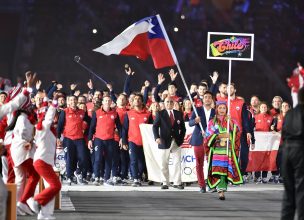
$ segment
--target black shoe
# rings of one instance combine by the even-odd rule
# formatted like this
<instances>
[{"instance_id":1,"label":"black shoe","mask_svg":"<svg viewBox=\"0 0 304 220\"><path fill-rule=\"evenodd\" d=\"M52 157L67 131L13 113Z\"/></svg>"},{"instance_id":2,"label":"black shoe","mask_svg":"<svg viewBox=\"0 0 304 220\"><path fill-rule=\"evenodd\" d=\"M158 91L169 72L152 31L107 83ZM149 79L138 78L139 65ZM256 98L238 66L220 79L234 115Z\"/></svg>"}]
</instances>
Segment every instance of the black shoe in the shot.
<instances>
[{"instance_id":1,"label":"black shoe","mask_svg":"<svg viewBox=\"0 0 304 220\"><path fill-rule=\"evenodd\" d=\"M168 189L170 188L166 185L162 185L161 188L162 189Z\"/></svg>"},{"instance_id":2,"label":"black shoe","mask_svg":"<svg viewBox=\"0 0 304 220\"><path fill-rule=\"evenodd\" d=\"M152 181L148 181L148 185L154 185L154 182Z\"/></svg>"},{"instance_id":3,"label":"black shoe","mask_svg":"<svg viewBox=\"0 0 304 220\"><path fill-rule=\"evenodd\" d=\"M88 185L88 181L84 178L80 180L79 184L82 185Z\"/></svg>"},{"instance_id":4,"label":"black shoe","mask_svg":"<svg viewBox=\"0 0 304 220\"><path fill-rule=\"evenodd\" d=\"M206 188L202 187L200 189L200 193L206 193Z\"/></svg>"},{"instance_id":5,"label":"black shoe","mask_svg":"<svg viewBox=\"0 0 304 220\"><path fill-rule=\"evenodd\" d=\"M184 189L184 186L182 185L173 185L174 188L180 189Z\"/></svg>"},{"instance_id":6,"label":"black shoe","mask_svg":"<svg viewBox=\"0 0 304 220\"><path fill-rule=\"evenodd\" d=\"M268 181L270 183L274 183L275 181L275 176L273 174Z\"/></svg>"}]
</instances>

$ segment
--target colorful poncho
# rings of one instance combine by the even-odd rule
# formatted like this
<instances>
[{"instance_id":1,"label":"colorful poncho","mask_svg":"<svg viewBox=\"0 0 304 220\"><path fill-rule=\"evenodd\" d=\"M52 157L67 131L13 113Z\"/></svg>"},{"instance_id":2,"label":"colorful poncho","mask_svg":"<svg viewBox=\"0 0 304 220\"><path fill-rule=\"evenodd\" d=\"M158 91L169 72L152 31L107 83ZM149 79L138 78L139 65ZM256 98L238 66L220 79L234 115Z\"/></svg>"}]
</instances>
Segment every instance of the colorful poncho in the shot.
<instances>
[{"instance_id":1,"label":"colorful poncho","mask_svg":"<svg viewBox=\"0 0 304 220\"><path fill-rule=\"evenodd\" d=\"M209 122L206 134L207 139L206 139L208 147L210 148L208 159L208 176L207 183L210 188L215 188L220 182L222 176L226 176L229 182L236 185L238 184L242 184L243 182L237 159L237 156L235 152L235 146L236 138L238 138L237 133L237 127L234 123L230 128L230 136L229 141L228 156L227 153L227 143L222 146L220 145L220 141L221 140L217 139L218 134L225 133L227 132L227 119L223 117L220 119L214 116L214 119Z\"/></svg>"}]
</instances>

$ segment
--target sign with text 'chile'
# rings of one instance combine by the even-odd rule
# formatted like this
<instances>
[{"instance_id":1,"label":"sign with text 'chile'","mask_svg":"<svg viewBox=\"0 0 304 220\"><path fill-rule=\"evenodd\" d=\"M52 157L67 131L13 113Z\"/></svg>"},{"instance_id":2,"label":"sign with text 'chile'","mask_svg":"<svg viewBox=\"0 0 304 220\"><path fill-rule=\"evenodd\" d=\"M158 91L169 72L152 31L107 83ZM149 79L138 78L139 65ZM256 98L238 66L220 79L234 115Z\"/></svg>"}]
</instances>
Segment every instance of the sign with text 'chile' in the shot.
<instances>
[{"instance_id":1,"label":"sign with text 'chile'","mask_svg":"<svg viewBox=\"0 0 304 220\"><path fill-rule=\"evenodd\" d=\"M207 49L207 59L230 60L251 61L253 60L254 38L254 34L233 33L213 32L208 32Z\"/></svg>"}]
</instances>

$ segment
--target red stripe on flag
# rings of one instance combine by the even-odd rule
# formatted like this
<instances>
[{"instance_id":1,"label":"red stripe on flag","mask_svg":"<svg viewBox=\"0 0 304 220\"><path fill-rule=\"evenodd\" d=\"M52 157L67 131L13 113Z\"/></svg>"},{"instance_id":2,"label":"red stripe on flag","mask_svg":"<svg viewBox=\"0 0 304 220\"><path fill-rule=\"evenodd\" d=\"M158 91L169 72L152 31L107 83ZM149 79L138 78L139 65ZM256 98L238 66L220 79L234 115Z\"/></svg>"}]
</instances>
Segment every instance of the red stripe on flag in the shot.
<instances>
[{"instance_id":1,"label":"red stripe on flag","mask_svg":"<svg viewBox=\"0 0 304 220\"><path fill-rule=\"evenodd\" d=\"M135 56L140 59L142 60L146 60L149 56L150 55L150 51L148 43L148 38L147 33L141 33L143 34L138 34L127 47L124 48L120 53L120 55Z\"/></svg>"},{"instance_id":2,"label":"red stripe on flag","mask_svg":"<svg viewBox=\"0 0 304 220\"><path fill-rule=\"evenodd\" d=\"M278 151L276 150L272 150L274 151L250 151L249 154L249 160L248 164L247 169L246 171L250 172L255 171L275 171L277 170L276 161Z\"/></svg>"},{"instance_id":3,"label":"red stripe on flag","mask_svg":"<svg viewBox=\"0 0 304 220\"><path fill-rule=\"evenodd\" d=\"M158 69L170 66L174 66L175 64L171 55L168 45L164 39L158 38L153 38L155 39L150 39L149 42L150 50L154 65L156 69Z\"/></svg>"},{"instance_id":4,"label":"red stripe on flag","mask_svg":"<svg viewBox=\"0 0 304 220\"><path fill-rule=\"evenodd\" d=\"M184 137L184 141L182 145L181 144L181 148L191 148L192 147L189 143L192 136L192 134L188 134Z\"/></svg>"}]
</instances>

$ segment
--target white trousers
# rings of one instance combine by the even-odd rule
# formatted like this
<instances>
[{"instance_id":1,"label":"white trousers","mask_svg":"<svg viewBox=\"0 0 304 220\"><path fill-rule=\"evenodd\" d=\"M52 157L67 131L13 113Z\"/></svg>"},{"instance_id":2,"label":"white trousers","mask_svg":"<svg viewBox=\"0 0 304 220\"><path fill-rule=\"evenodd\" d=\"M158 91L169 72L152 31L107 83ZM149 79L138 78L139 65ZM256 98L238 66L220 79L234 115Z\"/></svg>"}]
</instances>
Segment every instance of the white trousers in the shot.
<instances>
[{"instance_id":1,"label":"white trousers","mask_svg":"<svg viewBox=\"0 0 304 220\"><path fill-rule=\"evenodd\" d=\"M172 176L174 185L180 185L181 183L181 148L176 144L175 140L172 140L171 145L169 149L159 149L160 158L161 162L161 170L160 174L161 176L161 180L164 185L169 185L170 181L169 170L169 164L170 154L171 152L172 160L172 171L173 171L171 175Z\"/></svg>"},{"instance_id":2,"label":"white trousers","mask_svg":"<svg viewBox=\"0 0 304 220\"><path fill-rule=\"evenodd\" d=\"M26 173L24 173L22 169L21 170L20 166L18 167L14 167L15 177L15 183L17 187L17 191L16 195L17 203L20 200L23 194L25 188L26 180Z\"/></svg>"},{"instance_id":3,"label":"white trousers","mask_svg":"<svg viewBox=\"0 0 304 220\"><path fill-rule=\"evenodd\" d=\"M2 164L2 172L3 182L6 183L7 183L8 175L8 164L6 156L1 156Z\"/></svg>"},{"instance_id":4,"label":"white trousers","mask_svg":"<svg viewBox=\"0 0 304 220\"><path fill-rule=\"evenodd\" d=\"M0 175L0 199L1 197L0 202L0 219L6 219L6 213L7 197L8 192L7 194L7 192L6 185L4 184L2 179Z\"/></svg>"}]
</instances>

